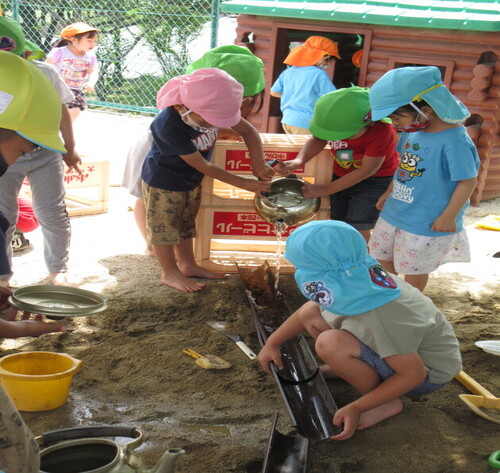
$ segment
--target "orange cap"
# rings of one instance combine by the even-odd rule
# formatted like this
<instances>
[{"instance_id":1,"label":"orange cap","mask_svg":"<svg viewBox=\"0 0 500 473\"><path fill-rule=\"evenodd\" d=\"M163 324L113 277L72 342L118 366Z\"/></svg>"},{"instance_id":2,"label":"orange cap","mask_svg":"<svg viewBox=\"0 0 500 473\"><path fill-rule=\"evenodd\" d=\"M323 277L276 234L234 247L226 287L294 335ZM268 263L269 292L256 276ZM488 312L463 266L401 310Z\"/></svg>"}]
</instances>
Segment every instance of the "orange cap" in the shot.
<instances>
[{"instance_id":1,"label":"orange cap","mask_svg":"<svg viewBox=\"0 0 500 473\"><path fill-rule=\"evenodd\" d=\"M361 66L362 59L363 55L363 51L362 49L355 52L352 57L352 62L356 67L360 68Z\"/></svg>"},{"instance_id":2,"label":"orange cap","mask_svg":"<svg viewBox=\"0 0 500 473\"><path fill-rule=\"evenodd\" d=\"M285 64L296 66L311 66L317 64L326 54L341 59L338 50L338 44L335 42L327 38L319 36L311 36L306 40L304 44L293 49L288 55L284 61Z\"/></svg>"},{"instance_id":3,"label":"orange cap","mask_svg":"<svg viewBox=\"0 0 500 473\"><path fill-rule=\"evenodd\" d=\"M98 31L98 29L87 24L82 22L77 22L67 26L61 31L60 36L61 37L68 40L76 35L89 32Z\"/></svg>"}]
</instances>

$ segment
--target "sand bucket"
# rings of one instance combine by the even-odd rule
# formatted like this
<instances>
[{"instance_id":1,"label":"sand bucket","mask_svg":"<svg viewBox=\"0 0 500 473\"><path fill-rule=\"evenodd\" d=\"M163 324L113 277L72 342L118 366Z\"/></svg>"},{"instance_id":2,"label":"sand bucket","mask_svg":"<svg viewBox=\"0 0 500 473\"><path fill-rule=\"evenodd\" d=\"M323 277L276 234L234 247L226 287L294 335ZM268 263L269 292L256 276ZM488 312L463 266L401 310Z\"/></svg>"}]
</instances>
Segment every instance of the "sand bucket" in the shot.
<instances>
[{"instance_id":1,"label":"sand bucket","mask_svg":"<svg viewBox=\"0 0 500 473\"><path fill-rule=\"evenodd\" d=\"M20 411L42 411L54 409L66 404L73 376L80 367L82 362L66 354L38 351L33 351L4 356L0 360L0 382L15 404Z\"/></svg>"}]
</instances>

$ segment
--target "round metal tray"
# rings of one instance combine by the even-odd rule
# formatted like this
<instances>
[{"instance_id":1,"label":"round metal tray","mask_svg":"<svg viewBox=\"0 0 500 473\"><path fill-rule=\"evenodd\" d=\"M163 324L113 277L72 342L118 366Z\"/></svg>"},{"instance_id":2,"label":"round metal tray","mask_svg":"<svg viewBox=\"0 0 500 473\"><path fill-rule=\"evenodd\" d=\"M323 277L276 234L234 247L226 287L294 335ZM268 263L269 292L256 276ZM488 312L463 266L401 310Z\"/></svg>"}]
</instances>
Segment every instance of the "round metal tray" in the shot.
<instances>
[{"instance_id":1,"label":"round metal tray","mask_svg":"<svg viewBox=\"0 0 500 473\"><path fill-rule=\"evenodd\" d=\"M32 286L16 289L9 298L9 303L20 310L27 311L42 315L63 317L70 316L80 316L93 314L101 312L107 308L106 299L99 294L90 291L71 287L42 285L40 286Z\"/></svg>"}]
</instances>

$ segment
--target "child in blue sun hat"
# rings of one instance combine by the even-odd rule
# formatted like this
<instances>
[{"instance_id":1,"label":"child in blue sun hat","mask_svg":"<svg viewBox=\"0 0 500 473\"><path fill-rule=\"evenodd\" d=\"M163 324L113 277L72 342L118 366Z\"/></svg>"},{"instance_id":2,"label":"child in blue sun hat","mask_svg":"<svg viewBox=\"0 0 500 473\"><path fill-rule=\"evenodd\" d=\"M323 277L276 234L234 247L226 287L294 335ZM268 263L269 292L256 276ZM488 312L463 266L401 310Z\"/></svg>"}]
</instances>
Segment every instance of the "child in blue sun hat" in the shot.
<instances>
[{"instance_id":1,"label":"child in blue sun hat","mask_svg":"<svg viewBox=\"0 0 500 473\"><path fill-rule=\"evenodd\" d=\"M400 155L400 162L390 186L377 202L377 207L381 212L372 234L369 244L371 254L378 259L387 271L404 275L406 281L423 291L431 272L446 262L470 262L469 244L463 224L463 217L476 183L479 166L479 159L476 148L462 124L469 115L467 108L444 86L438 67L425 67L405 67L389 71L374 84L369 95L373 120L389 117L397 131L402 132L397 148Z\"/></svg>"},{"instance_id":2,"label":"child in blue sun hat","mask_svg":"<svg viewBox=\"0 0 500 473\"><path fill-rule=\"evenodd\" d=\"M317 354L327 364L321 368L325 376L342 378L358 390L362 396L338 410L333 419L334 424L344 428L331 439L342 440L350 438L356 431L372 426L389 417L399 414L403 409L402 396L417 397L428 394L442 387L459 373L462 365L458 342L450 324L429 298L403 280L386 272L376 260L368 254L365 240L357 230L343 221L312 221L296 229L287 240L285 256L296 268L295 279L302 294L309 300L286 320L268 339L258 356L262 368L270 374L269 362L273 362L281 370L282 364L280 349L282 344L306 330L316 339L315 348Z\"/></svg>"}]
</instances>

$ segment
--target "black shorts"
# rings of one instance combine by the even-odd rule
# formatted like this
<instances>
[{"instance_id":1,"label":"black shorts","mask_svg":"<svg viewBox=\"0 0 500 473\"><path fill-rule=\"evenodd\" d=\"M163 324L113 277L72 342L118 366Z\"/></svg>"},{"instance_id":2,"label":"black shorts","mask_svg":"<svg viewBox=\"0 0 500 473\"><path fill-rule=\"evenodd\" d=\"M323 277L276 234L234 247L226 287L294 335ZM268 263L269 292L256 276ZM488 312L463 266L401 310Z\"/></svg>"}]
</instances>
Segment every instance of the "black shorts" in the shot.
<instances>
[{"instance_id":1,"label":"black shorts","mask_svg":"<svg viewBox=\"0 0 500 473\"><path fill-rule=\"evenodd\" d=\"M330 218L333 220L339 220L348 223L358 230L369 230L373 229L378 218L380 211L376 209L375 205L380 196L385 192L392 180L392 176L386 177L370 177L358 183L351 187L330 196ZM340 177L333 175L332 181L338 180Z\"/></svg>"},{"instance_id":2,"label":"black shorts","mask_svg":"<svg viewBox=\"0 0 500 473\"><path fill-rule=\"evenodd\" d=\"M66 103L68 109L77 108L78 108L83 111L87 109L88 107L87 103L82 91L78 89L71 89L75 97L73 101Z\"/></svg>"}]
</instances>

